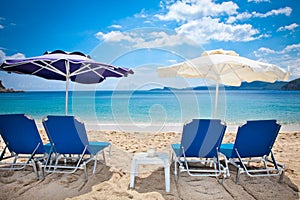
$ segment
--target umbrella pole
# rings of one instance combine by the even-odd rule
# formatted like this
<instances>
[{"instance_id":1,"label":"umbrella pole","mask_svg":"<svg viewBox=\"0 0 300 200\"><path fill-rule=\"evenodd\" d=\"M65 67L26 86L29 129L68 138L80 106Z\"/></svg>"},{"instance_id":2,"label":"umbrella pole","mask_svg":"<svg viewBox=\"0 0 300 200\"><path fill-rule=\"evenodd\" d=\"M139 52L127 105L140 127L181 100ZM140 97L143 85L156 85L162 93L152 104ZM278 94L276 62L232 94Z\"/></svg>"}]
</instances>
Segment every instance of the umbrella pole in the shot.
<instances>
[{"instance_id":1,"label":"umbrella pole","mask_svg":"<svg viewBox=\"0 0 300 200\"><path fill-rule=\"evenodd\" d=\"M65 102L65 114L67 117L68 113L68 88L69 78L67 78L66 81L66 87Z\"/></svg>"},{"instance_id":2,"label":"umbrella pole","mask_svg":"<svg viewBox=\"0 0 300 200\"><path fill-rule=\"evenodd\" d=\"M216 118L217 114L217 110L218 100L219 87L219 83L217 80L216 86L215 93L216 91L215 96L214 109L213 118Z\"/></svg>"},{"instance_id":3,"label":"umbrella pole","mask_svg":"<svg viewBox=\"0 0 300 200\"><path fill-rule=\"evenodd\" d=\"M65 62L66 70L66 88L65 103L65 114L67 117L68 113L68 95L69 75L70 68L69 63L68 61Z\"/></svg>"}]
</instances>

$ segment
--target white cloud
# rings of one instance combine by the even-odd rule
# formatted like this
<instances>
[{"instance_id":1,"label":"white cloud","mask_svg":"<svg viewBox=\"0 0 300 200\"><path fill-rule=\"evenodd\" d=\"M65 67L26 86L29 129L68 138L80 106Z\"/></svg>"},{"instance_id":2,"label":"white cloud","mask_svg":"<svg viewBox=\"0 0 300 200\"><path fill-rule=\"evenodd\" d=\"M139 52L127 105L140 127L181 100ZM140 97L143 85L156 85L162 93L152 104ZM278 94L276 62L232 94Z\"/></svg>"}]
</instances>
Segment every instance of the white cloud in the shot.
<instances>
[{"instance_id":1,"label":"white cloud","mask_svg":"<svg viewBox=\"0 0 300 200\"><path fill-rule=\"evenodd\" d=\"M175 32L170 33L162 31L156 31L142 32L134 31L130 32L112 31L108 33L98 32L96 35L97 38L105 42L127 42L132 43L133 48L151 48L177 46L185 44L192 45L198 45L204 44L211 40L220 41L251 41L263 37L267 37L264 35L259 35L259 31L250 24L229 24L222 22L218 18L204 17L199 19L189 21L175 28Z\"/></svg>"},{"instance_id":2,"label":"white cloud","mask_svg":"<svg viewBox=\"0 0 300 200\"><path fill-rule=\"evenodd\" d=\"M256 57L260 57L260 53L268 54L272 53L276 53L276 51L268 48L262 47L259 49L257 49L259 50L254 52L256 56Z\"/></svg>"},{"instance_id":3,"label":"white cloud","mask_svg":"<svg viewBox=\"0 0 300 200\"><path fill-rule=\"evenodd\" d=\"M227 23L233 23L237 21L237 20L241 20L250 19L253 15L247 12L243 12L245 13L240 13L235 16L230 16L227 21Z\"/></svg>"},{"instance_id":4,"label":"white cloud","mask_svg":"<svg viewBox=\"0 0 300 200\"><path fill-rule=\"evenodd\" d=\"M4 27L4 26L0 24L0 29L3 29Z\"/></svg>"},{"instance_id":5,"label":"white cloud","mask_svg":"<svg viewBox=\"0 0 300 200\"><path fill-rule=\"evenodd\" d=\"M292 12L292 8L288 7L284 7L286 8L281 8L276 10L272 10L268 12L263 14L263 13L252 12L252 15L255 17L265 18L271 16L275 15L279 15L284 14L282 15L290 16L291 12Z\"/></svg>"},{"instance_id":6,"label":"white cloud","mask_svg":"<svg viewBox=\"0 0 300 200\"><path fill-rule=\"evenodd\" d=\"M264 18L276 15L283 15L290 16L291 12L292 12L292 8L288 7L284 7L286 8L280 8L276 10L272 10L266 13L262 13L252 12L253 13L246 12L240 13L235 16L229 16L227 23L233 23L237 21L245 20L256 17L259 18Z\"/></svg>"},{"instance_id":7,"label":"white cloud","mask_svg":"<svg viewBox=\"0 0 300 200\"><path fill-rule=\"evenodd\" d=\"M292 80L300 77L300 58L296 58L294 59L290 59L284 62L281 63L285 66L289 66L291 71L291 77L290 79Z\"/></svg>"},{"instance_id":8,"label":"white cloud","mask_svg":"<svg viewBox=\"0 0 300 200\"><path fill-rule=\"evenodd\" d=\"M181 35L179 34L168 34L165 32L162 31L158 32L154 32L150 33L150 40L147 40L142 43L136 45L136 47L141 47L139 48L146 47L158 47L175 46L180 45L186 43L192 44Z\"/></svg>"},{"instance_id":9,"label":"white cloud","mask_svg":"<svg viewBox=\"0 0 300 200\"><path fill-rule=\"evenodd\" d=\"M260 56L262 52L263 55L270 54L286 54L292 52L300 52L300 43L298 44L287 45L284 49L283 49L279 51L276 51L268 48L262 47L258 49L258 50L254 52L257 57L259 57L259 54Z\"/></svg>"},{"instance_id":10,"label":"white cloud","mask_svg":"<svg viewBox=\"0 0 300 200\"><path fill-rule=\"evenodd\" d=\"M120 42L122 41L132 43L132 47L137 48L155 48L171 46L175 46L185 44L196 45L192 43L194 42L188 40L183 36L179 34L169 34L165 32L161 31L152 31L146 32L148 31L142 32L135 31L129 32L112 31L106 34L99 32L96 35L97 39L104 40L104 42Z\"/></svg>"},{"instance_id":11,"label":"white cloud","mask_svg":"<svg viewBox=\"0 0 300 200\"><path fill-rule=\"evenodd\" d=\"M224 23L219 21L219 19L213 19L208 17L197 20L191 21L183 25L176 29L178 33L186 35L192 39L200 43L204 43L210 40L223 41L251 41L263 36L255 36L260 32L255 29L249 24L243 24L233 25Z\"/></svg>"},{"instance_id":12,"label":"white cloud","mask_svg":"<svg viewBox=\"0 0 300 200\"><path fill-rule=\"evenodd\" d=\"M299 25L295 23L292 24L278 28L277 31L283 31L287 30L292 31L298 27Z\"/></svg>"},{"instance_id":13,"label":"white cloud","mask_svg":"<svg viewBox=\"0 0 300 200\"><path fill-rule=\"evenodd\" d=\"M111 31L111 32L105 34L102 32L98 32L96 35L96 36L99 40L103 40L107 42L119 42L123 40L123 41L134 42L139 42L134 40L138 38L136 38L128 32L115 31Z\"/></svg>"},{"instance_id":14,"label":"white cloud","mask_svg":"<svg viewBox=\"0 0 300 200\"><path fill-rule=\"evenodd\" d=\"M0 64L3 60L8 59L12 59L21 58L25 58L25 55L21 53L17 53L10 56L7 56L5 52L1 50L1 47L0 50Z\"/></svg>"},{"instance_id":15,"label":"white cloud","mask_svg":"<svg viewBox=\"0 0 300 200\"><path fill-rule=\"evenodd\" d=\"M281 50L274 50L269 48L263 47L260 48L256 51L254 51L254 55L262 61L269 62L277 65L285 69L289 68L290 66L291 76L290 80L300 77L300 43L296 44L288 45Z\"/></svg>"},{"instance_id":16,"label":"white cloud","mask_svg":"<svg viewBox=\"0 0 300 200\"><path fill-rule=\"evenodd\" d=\"M103 40L103 36L106 35L102 32L99 32L95 34L95 37L100 40Z\"/></svg>"},{"instance_id":17,"label":"white cloud","mask_svg":"<svg viewBox=\"0 0 300 200\"><path fill-rule=\"evenodd\" d=\"M282 53L287 53L292 51L296 51L300 52L300 43L298 44L289 45L284 48Z\"/></svg>"},{"instance_id":18,"label":"white cloud","mask_svg":"<svg viewBox=\"0 0 300 200\"><path fill-rule=\"evenodd\" d=\"M246 12L242 13L241 13L237 15L236 19L240 20L247 19L251 18L252 16L250 13Z\"/></svg>"},{"instance_id":19,"label":"white cloud","mask_svg":"<svg viewBox=\"0 0 300 200\"><path fill-rule=\"evenodd\" d=\"M224 14L231 15L236 13L238 8L237 4L234 3L230 1L221 3L222 4L218 4L210 0L202 0L200 1L196 0L192 0L190 1L178 1L170 5L167 5L166 8L169 11L165 14L156 15L156 17L162 20L170 21L174 20L179 22L180 21L187 21L202 18L200 17L214 16L218 16Z\"/></svg>"},{"instance_id":20,"label":"white cloud","mask_svg":"<svg viewBox=\"0 0 300 200\"><path fill-rule=\"evenodd\" d=\"M108 27L110 28L121 29L123 27L121 25L115 24Z\"/></svg>"},{"instance_id":21,"label":"white cloud","mask_svg":"<svg viewBox=\"0 0 300 200\"><path fill-rule=\"evenodd\" d=\"M6 56L6 59L20 59L25 58L25 55L21 53L15 53L17 54L13 54L12 56Z\"/></svg>"},{"instance_id":22,"label":"white cloud","mask_svg":"<svg viewBox=\"0 0 300 200\"><path fill-rule=\"evenodd\" d=\"M215 17L223 15L228 15L229 17L227 23L232 23L238 20L248 19L252 17L257 17L264 18L275 15L282 15L290 16L291 12L292 12L292 8L288 7L281 8L272 10L268 12L264 13L259 13L255 12L249 13L248 12L240 13L237 12L238 8L238 5L230 1L218 4L210 0L200 0L202 1L194 0L189 1L178 1L170 5L167 5L166 8L169 11L165 14L154 15L161 20L170 21L184 22L198 19L204 17ZM252 0L258 3L266 0Z\"/></svg>"},{"instance_id":23,"label":"white cloud","mask_svg":"<svg viewBox=\"0 0 300 200\"><path fill-rule=\"evenodd\" d=\"M266 13L248 12L238 13L237 11L239 8L237 4L231 1L221 3L217 3L211 0L181 0L183 1L168 2L162 7L166 10L165 14L154 15L159 19L163 21L175 21L179 23L178 27L174 29L180 34L187 36L200 44L204 44L211 40L220 41L252 41L264 37L269 37L269 35L263 34L259 34L259 30L254 28L251 24L232 24L238 21L246 20L254 17L263 18L275 15L283 15L290 16L292 9L289 7L274 9ZM221 19L228 17L226 22Z\"/></svg>"}]
</instances>

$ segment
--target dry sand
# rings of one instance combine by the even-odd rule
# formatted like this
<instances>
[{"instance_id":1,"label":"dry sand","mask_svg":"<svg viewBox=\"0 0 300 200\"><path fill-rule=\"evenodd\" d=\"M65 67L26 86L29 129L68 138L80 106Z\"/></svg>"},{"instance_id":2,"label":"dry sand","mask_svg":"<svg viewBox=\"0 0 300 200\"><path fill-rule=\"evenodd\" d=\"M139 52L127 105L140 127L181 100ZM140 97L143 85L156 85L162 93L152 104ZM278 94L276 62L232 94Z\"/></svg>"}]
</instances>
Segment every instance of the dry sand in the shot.
<instances>
[{"instance_id":1,"label":"dry sand","mask_svg":"<svg viewBox=\"0 0 300 200\"><path fill-rule=\"evenodd\" d=\"M139 169L140 174L135 181L135 189L129 189L129 171L131 163L131 159L135 152L141 152L146 151L148 147L155 147L160 151L170 153L170 144L180 142L180 134L172 132L164 133L128 133L112 131L89 131L89 140L102 140L112 142L112 152L106 163L98 163L96 174L91 174L93 165L89 165L89 178L87 182L84 182L84 175L82 169L73 174L47 174L44 180L36 180L31 168L21 171L0 171L0 199L20 199L24 200L43 199L55 200L64 199L176 199L174 200L185 199L189 200L196 199L299 199L300 175L300 159L299 155L300 143L300 132L284 133L279 134L273 148L273 151L278 162L286 164L286 170L282 184L278 182L279 177L267 177L251 178L242 173L239 184L235 184L235 170L232 168L230 177L226 179L223 186L215 177L191 177L183 172L177 182L173 174L173 164L171 167L171 193L165 193L164 176L164 171L162 166L150 165L142 165ZM233 142L235 135L227 132L223 142ZM45 141L47 137L43 137Z\"/></svg>"}]
</instances>

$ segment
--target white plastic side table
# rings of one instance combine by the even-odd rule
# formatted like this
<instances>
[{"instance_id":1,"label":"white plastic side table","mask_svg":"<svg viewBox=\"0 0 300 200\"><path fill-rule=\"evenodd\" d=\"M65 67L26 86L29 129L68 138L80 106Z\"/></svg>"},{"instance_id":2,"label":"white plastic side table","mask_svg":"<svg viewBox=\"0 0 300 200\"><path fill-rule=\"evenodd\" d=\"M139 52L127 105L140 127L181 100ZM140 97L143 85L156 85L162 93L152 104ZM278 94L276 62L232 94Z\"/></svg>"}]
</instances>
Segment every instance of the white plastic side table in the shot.
<instances>
[{"instance_id":1,"label":"white plastic side table","mask_svg":"<svg viewBox=\"0 0 300 200\"><path fill-rule=\"evenodd\" d=\"M169 156L167 153L157 152L156 151L156 156L152 157L150 157L149 158L148 153L136 153L133 158L132 161L130 175L130 188L134 188L134 182L135 176L138 176L138 165L143 164L163 165L164 166L165 180L166 192L170 192L170 169Z\"/></svg>"}]
</instances>

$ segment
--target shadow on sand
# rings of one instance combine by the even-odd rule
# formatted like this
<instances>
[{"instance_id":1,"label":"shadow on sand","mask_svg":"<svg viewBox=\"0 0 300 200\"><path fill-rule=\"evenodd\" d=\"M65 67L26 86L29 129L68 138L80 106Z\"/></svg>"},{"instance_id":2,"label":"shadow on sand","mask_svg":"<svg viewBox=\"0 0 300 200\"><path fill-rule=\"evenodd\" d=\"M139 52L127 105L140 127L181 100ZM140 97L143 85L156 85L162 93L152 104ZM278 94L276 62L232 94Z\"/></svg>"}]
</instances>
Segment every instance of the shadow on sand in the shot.
<instances>
[{"instance_id":1,"label":"shadow on sand","mask_svg":"<svg viewBox=\"0 0 300 200\"><path fill-rule=\"evenodd\" d=\"M0 185L1 189L0 198L1 200L8 199L45 199L43 200L52 199L63 199L76 196L87 193L91 191L93 186L102 182L109 180L112 176L112 172L110 172L110 167L109 167L102 163L98 163L96 173L92 174L93 163L90 163L87 165L88 169L88 181L85 181L83 170L77 170L76 173L70 174L61 174L56 173L52 174L47 174L43 180L36 180L31 168L26 169L22 171L0 171Z\"/></svg>"},{"instance_id":2,"label":"shadow on sand","mask_svg":"<svg viewBox=\"0 0 300 200\"><path fill-rule=\"evenodd\" d=\"M221 179L219 180L213 177L192 177L185 173L182 172L177 182L172 170L171 173L171 192L167 193L165 189L164 172L163 168L160 168L153 172L150 176L141 178L142 177L136 177L135 182L135 190L140 193L158 192L166 199L184 199L188 200L195 199L271 199L299 199L299 189L288 177L284 175L283 181L279 184L279 176L273 177L259 177L251 178L244 174L240 178L239 184L235 184L235 174L234 168L230 170L232 176L226 179L224 185L221 184Z\"/></svg>"}]
</instances>

